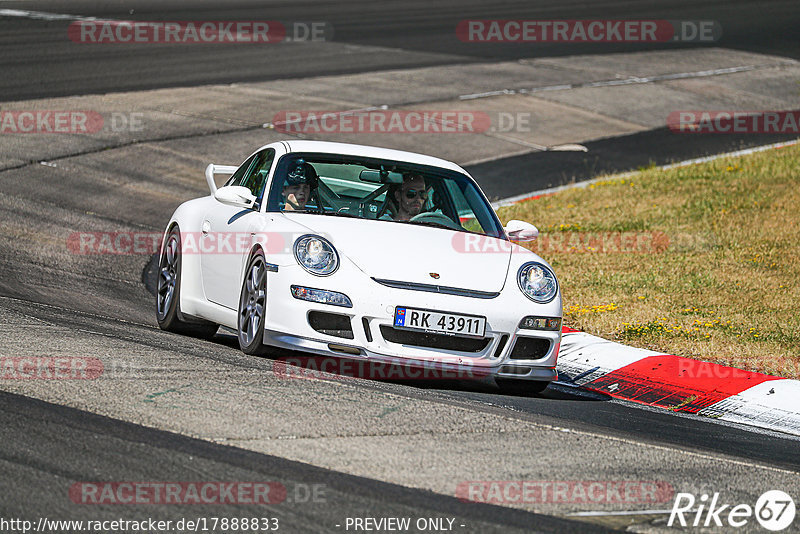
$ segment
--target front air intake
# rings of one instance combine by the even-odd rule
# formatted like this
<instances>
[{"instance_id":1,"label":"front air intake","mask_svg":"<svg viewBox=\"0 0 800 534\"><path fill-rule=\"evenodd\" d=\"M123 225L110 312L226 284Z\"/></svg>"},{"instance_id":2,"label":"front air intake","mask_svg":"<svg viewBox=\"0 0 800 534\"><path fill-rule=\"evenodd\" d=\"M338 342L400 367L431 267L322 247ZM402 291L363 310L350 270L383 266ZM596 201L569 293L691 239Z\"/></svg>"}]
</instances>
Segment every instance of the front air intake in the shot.
<instances>
[{"instance_id":1,"label":"front air intake","mask_svg":"<svg viewBox=\"0 0 800 534\"><path fill-rule=\"evenodd\" d=\"M537 360L545 357L548 353L550 349L551 343L550 339L527 337L517 337L509 358L513 360Z\"/></svg>"},{"instance_id":2,"label":"front air intake","mask_svg":"<svg viewBox=\"0 0 800 534\"><path fill-rule=\"evenodd\" d=\"M477 353L483 351L491 340L491 338L470 338L430 333L408 330L398 329L385 325L380 325L380 331L385 340L392 343L429 348L440 349L469 353Z\"/></svg>"},{"instance_id":3,"label":"front air intake","mask_svg":"<svg viewBox=\"0 0 800 534\"><path fill-rule=\"evenodd\" d=\"M326 335L348 339L354 339L350 317L346 315L319 311L310 311L308 314L308 324L316 331Z\"/></svg>"}]
</instances>

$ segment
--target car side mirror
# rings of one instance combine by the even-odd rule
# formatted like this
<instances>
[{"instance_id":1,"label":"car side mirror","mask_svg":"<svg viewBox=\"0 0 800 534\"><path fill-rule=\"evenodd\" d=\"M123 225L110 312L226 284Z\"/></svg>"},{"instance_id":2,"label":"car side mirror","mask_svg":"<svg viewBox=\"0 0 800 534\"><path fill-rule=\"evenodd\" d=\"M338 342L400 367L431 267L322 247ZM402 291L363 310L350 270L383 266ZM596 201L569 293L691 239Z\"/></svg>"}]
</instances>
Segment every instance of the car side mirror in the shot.
<instances>
[{"instance_id":1,"label":"car side mirror","mask_svg":"<svg viewBox=\"0 0 800 534\"><path fill-rule=\"evenodd\" d=\"M539 234L538 229L533 225L527 222L518 220L510 220L504 229L509 239L513 241L524 242L531 241L537 238Z\"/></svg>"},{"instance_id":2,"label":"car side mirror","mask_svg":"<svg viewBox=\"0 0 800 534\"><path fill-rule=\"evenodd\" d=\"M217 189L214 195L215 199L225 204L237 207L248 208L252 208L256 198L247 187L240 186L225 186Z\"/></svg>"}]
</instances>

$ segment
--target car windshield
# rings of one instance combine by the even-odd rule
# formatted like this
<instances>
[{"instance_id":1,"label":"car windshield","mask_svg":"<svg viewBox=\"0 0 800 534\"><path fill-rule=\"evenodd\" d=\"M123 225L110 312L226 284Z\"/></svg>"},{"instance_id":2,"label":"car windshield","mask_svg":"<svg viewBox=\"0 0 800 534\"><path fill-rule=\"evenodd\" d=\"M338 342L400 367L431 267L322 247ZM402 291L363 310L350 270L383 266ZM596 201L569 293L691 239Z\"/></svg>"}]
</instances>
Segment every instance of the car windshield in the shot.
<instances>
[{"instance_id":1,"label":"car windshield","mask_svg":"<svg viewBox=\"0 0 800 534\"><path fill-rule=\"evenodd\" d=\"M293 154L282 157L276 168L267 207L268 211L313 213L318 215L351 217L398 223L426 225L504 238L501 225L494 212L472 180L463 174L451 170L396 161L325 154Z\"/></svg>"}]
</instances>

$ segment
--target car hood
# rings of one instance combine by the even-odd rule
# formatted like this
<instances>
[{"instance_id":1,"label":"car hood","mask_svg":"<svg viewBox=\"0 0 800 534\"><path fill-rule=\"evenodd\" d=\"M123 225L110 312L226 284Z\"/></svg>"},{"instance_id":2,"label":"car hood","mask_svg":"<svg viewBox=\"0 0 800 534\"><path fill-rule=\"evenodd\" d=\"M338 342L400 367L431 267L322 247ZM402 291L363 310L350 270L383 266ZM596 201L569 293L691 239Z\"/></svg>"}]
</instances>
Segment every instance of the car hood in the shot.
<instances>
[{"instance_id":1,"label":"car hood","mask_svg":"<svg viewBox=\"0 0 800 534\"><path fill-rule=\"evenodd\" d=\"M504 240L427 226L381 221L326 216L298 215L292 218L313 232L329 239L340 253L350 259L359 269L372 278L403 282L443 286L490 292L498 292L504 287L512 250ZM480 241L480 246L469 246L476 241Z\"/></svg>"}]
</instances>

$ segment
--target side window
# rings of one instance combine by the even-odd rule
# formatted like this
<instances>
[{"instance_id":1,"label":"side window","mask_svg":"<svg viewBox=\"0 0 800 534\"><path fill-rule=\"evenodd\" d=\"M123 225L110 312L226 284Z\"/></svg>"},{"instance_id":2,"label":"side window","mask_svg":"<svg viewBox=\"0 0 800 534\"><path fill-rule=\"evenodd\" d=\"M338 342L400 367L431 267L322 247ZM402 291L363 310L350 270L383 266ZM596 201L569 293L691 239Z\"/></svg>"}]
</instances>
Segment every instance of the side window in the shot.
<instances>
[{"instance_id":1,"label":"side window","mask_svg":"<svg viewBox=\"0 0 800 534\"><path fill-rule=\"evenodd\" d=\"M254 160L258 154L255 154L246 160L237 170L227 181L224 185L226 186L237 185L241 182L242 178L251 166Z\"/></svg>"},{"instance_id":2,"label":"side window","mask_svg":"<svg viewBox=\"0 0 800 534\"><path fill-rule=\"evenodd\" d=\"M450 179L447 183L448 194L451 198L459 220L464 228L469 231L474 232L491 235L489 229L493 228L485 219L485 213L482 218L473 210L472 206L479 206L483 203L474 190L468 183L462 181L456 182Z\"/></svg>"},{"instance_id":3,"label":"side window","mask_svg":"<svg viewBox=\"0 0 800 534\"><path fill-rule=\"evenodd\" d=\"M241 177L238 181L234 181L232 185L237 185L247 187L256 197L260 197L269 174L275 155L275 150L270 148L256 154L253 162L245 173Z\"/></svg>"}]
</instances>

